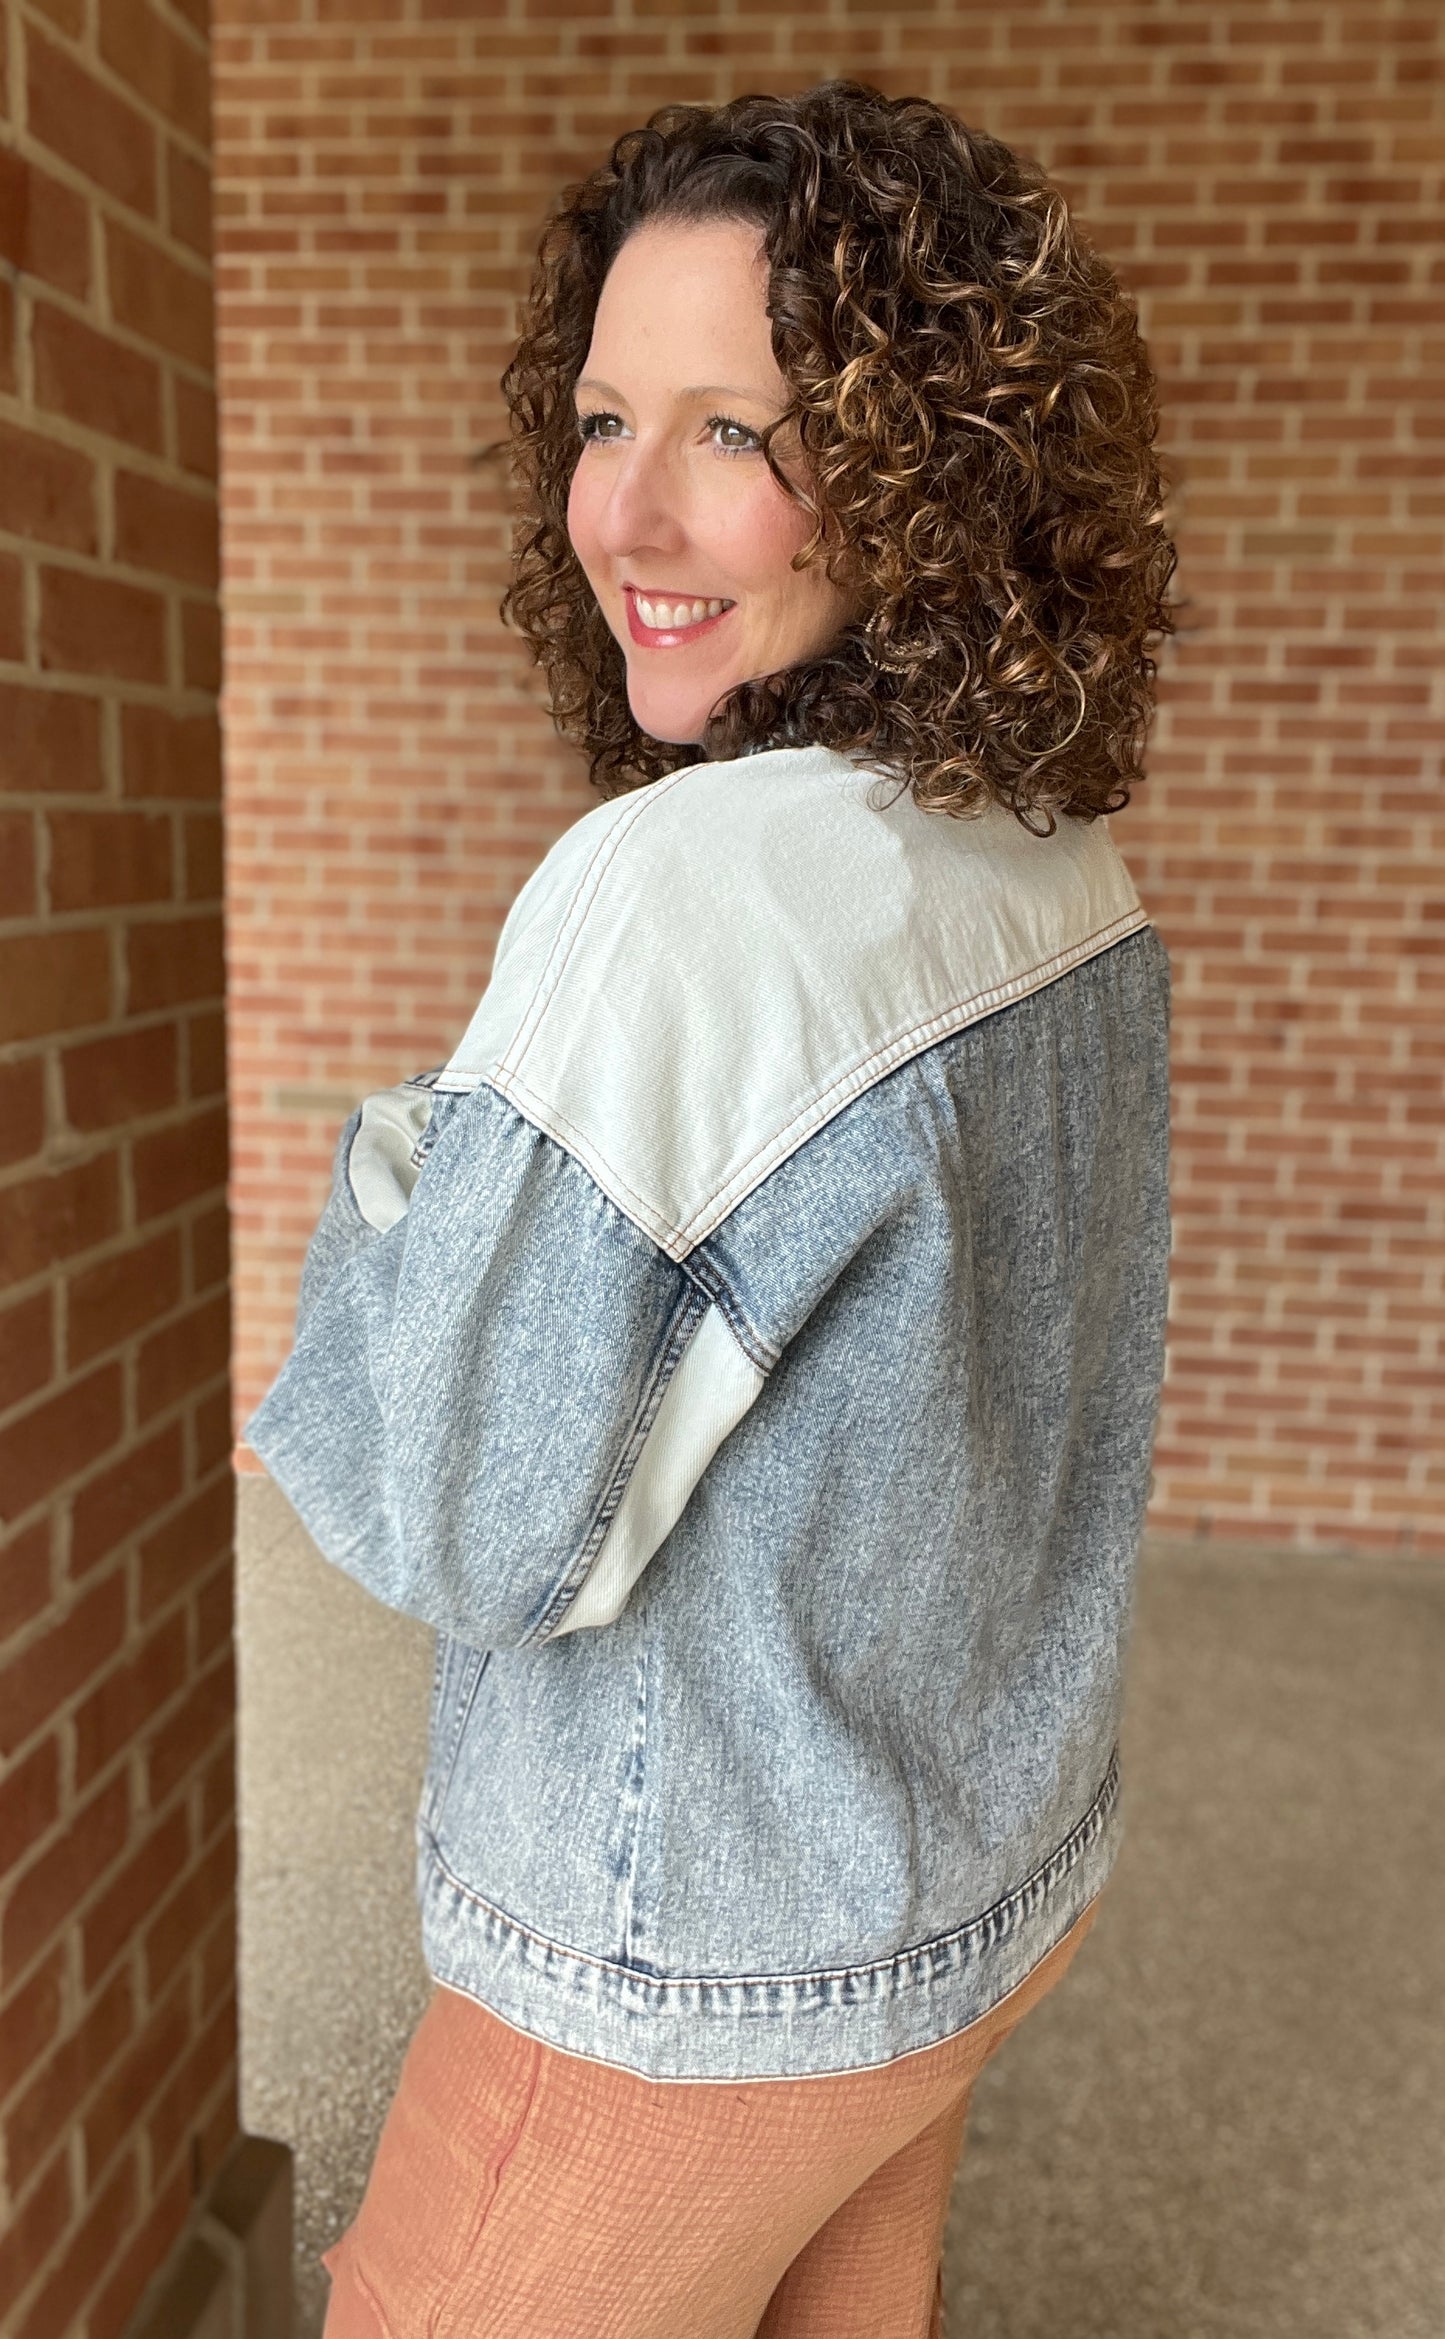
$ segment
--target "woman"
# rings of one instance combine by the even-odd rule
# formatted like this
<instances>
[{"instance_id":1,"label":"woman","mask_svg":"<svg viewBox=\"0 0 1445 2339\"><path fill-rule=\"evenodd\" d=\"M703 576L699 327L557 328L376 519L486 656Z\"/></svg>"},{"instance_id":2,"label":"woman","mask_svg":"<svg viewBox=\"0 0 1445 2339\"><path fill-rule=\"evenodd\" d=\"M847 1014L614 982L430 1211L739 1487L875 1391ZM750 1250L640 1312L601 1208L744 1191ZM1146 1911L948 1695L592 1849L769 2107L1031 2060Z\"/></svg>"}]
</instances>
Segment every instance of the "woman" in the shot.
<instances>
[{"instance_id":1,"label":"woman","mask_svg":"<svg viewBox=\"0 0 1445 2339\"><path fill-rule=\"evenodd\" d=\"M1037 169L934 105L833 82L796 97L663 110L569 196L545 234L525 332L504 380L529 507L508 599L604 799L554 845L511 909L486 994L448 1063L367 1099L348 1120L302 1279L295 1349L247 1432L328 1558L438 1633L429 1761L418 1831L424 1950L438 1989L410 2048L358 2219L333 2251L328 2339L916 2339L941 2330L940 2238L971 2085L985 2058L1067 1965L1115 1858L1120 1668L1162 1376L1167 1264L1168 960L1103 821L1136 782L1173 557L1160 510L1152 381L1130 307Z\"/></svg>"}]
</instances>

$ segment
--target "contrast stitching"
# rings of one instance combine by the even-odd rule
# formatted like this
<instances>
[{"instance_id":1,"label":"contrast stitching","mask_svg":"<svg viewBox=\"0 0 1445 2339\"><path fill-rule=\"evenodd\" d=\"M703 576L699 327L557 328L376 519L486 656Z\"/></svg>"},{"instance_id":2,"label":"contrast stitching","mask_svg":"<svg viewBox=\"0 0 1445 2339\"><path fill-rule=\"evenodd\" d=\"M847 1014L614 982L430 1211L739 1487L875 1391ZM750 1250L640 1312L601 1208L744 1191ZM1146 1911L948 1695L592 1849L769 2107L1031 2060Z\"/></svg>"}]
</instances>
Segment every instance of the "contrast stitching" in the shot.
<instances>
[{"instance_id":1,"label":"contrast stitching","mask_svg":"<svg viewBox=\"0 0 1445 2339\"><path fill-rule=\"evenodd\" d=\"M455 1645L466 1650L467 1659L462 1668L452 1715L442 1745L445 1752L445 1773L431 1807L433 1817L439 1821L449 1797L468 1723L493 1653L490 1649L479 1649L455 1639Z\"/></svg>"},{"instance_id":2,"label":"contrast stitching","mask_svg":"<svg viewBox=\"0 0 1445 2339\"><path fill-rule=\"evenodd\" d=\"M673 1262L718 1310L748 1360L766 1374L772 1372L782 1353L753 1326L719 1271L710 1261L696 1262L696 1248L685 1258L676 1258L666 1239L670 1232L666 1224L592 1149L585 1137L561 1115L551 1116L557 1126L549 1125L546 1106L521 1081L478 1075L476 1084L486 1086L521 1113L524 1119L592 1175L593 1158L604 1176L592 1178L605 1199ZM607 1177L636 1205L636 1216L602 1182ZM569 1144L563 1132L569 1130L575 1142Z\"/></svg>"},{"instance_id":3,"label":"contrast stitching","mask_svg":"<svg viewBox=\"0 0 1445 2339\"><path fill-rule=\"evenodd\" d=\"M682 1270L704 1291L721 1316L729 1331L748 1360L765 1375L771 1374L782 1352L754 1329L716 1265L701 1252L699 1245L681 1264Z\"/></svg>"},{"instance_id":4,"label":"contrast stitching","mask_svg":"<svg viewBox=\"0 0 1445 2339\"><path fill-rule=\"evenodd\" d=\"M565 1614L586 1581L607 1534L653 1426L663 1398L678 1365L707 1310L707 1296L689 1281L635 1424L594 1521L568 1573L556 1587L539 1621L519 1640L518 1647L530 1647L543 1637L554 1620Z\"/></svg>"},{"instance_id":5,"label":"contrast stitching","mask_svg":"<svg viewBox=\"0 0 1445 2339\"><path fill-rule=\"evenodd\" d=\"M556 1108L548 1104L518 1076L499 1067L495 1073L485 1076L487 1084L518 1108L546 1134L555 1136L565 1130L575 1142L563 1146L580 1159L595 1161L619 1191L633 1202L639 1215L672 1236L673 1231L665 1220L630 1185L578 1127Z\"/></svg>"},{"instance_id":6,"label":"contrast stitching","mask_svg":"<svg viewBox=\"0 0 1445 2339\"><path fill-rule=\"evenodd\" d=\"M1150 919L1143 907L1118 919L1022 975L952 1005L887 1042L821 1092L789 1122L762 1142L678 1233L682 1241L694 1242L702 1237L690 1233L716 1204L723 1201L748 1177L755 1164L811 1121L817 1126L877 1079L938 1039L1052 981L1091 954L1096 955Z\"/></svg>"},{"instance_id":7,"label":"contrast stitching","mask_svg":"<svg viewBox=\"0 0 1445 2339\"><path fill-rule=\"evenodd\" d=\"M536 989L499 1064L504 1069L510 1057L514 1069L519 1069L586 923L586 914L579 917L569 938L567 929L589 884L594 899L607 866L623 838L638 821L650 802L656 802L666 791L698 766L688 766L637 792L636 798L596 847L579 878L538 979Z\"/></svg>"},{"instance_id":8,"label":"contrast stitching","mask_svg":"<svg viewBox=\"0 0 1445 2339\"><path fill-rule=\"evenodd\" d=\"M763 1176L854 1098L917 1053L1005 1006L1033 993L1125 937L1152 924L1150 913L1141 905L1023 974L953 1004L889 1040L838 1077L765 1138L679 1228L661 1215L633 1186L580 1128L502 1063L482 1080L582 1162L629 1217L680 1264Z\"/></svg>"},{"instance_id":9,"label":"contrast stitching","mask_svg":"<svg viewBox=\"0 0 1445 2339\"><path fill-rule=\"evenodd\" d=\"M891 1957L851 1967L805 1969L801 1972L664 1977L560 1943L495 1905L453 1873L431 1830L422 1829L435 1867L457 1893L483 1911L504 1930L526 1938L553 1957L591 1967L648 1990L685 1990L707 1994L747 1987L772 1987L854 1980L874 1974L897 1974L920 1958L979 1938L996 1939L1006 1936L1013 1918L1043 1889L1050 1889L1063 1880L1102 1830L1119 1796L1119 1748L1114 1746L1101 1784L1086 1813L1057 1848L1010 1894L964 1925L901 1950Z\"/></svg>"}]
</instances>

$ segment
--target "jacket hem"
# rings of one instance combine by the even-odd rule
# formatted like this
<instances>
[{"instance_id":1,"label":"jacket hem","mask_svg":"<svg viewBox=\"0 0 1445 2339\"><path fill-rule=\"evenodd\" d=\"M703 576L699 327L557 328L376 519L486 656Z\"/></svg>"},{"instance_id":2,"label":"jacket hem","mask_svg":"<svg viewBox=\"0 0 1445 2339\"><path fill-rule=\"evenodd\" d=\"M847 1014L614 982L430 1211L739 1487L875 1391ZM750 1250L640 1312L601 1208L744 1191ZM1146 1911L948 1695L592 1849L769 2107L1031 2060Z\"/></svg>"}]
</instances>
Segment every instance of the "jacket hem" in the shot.
<instances>
[{"instance_id":1,"label":"jacket hem","mask_svg":"<svg viewBox=\"0 0 1445 2339\"><path fill-rule=\"evenodd\" d=\"M1090 1807L1068 1835L1019 1887L970 1922L891 1957L856 1966L779 1974L663 1976L577 1950L538 1933L487 1900L450 1870L430 1829L418 1828L418 1878L425 1960L434 1981L470 1997L529 2037L651 2080L695 2083L805 2078L877 2068L944 2042L1007 1997L1064 1936L1107 1881L1121 1838L1118 1747Z\"/></svg>"}]
</instances>

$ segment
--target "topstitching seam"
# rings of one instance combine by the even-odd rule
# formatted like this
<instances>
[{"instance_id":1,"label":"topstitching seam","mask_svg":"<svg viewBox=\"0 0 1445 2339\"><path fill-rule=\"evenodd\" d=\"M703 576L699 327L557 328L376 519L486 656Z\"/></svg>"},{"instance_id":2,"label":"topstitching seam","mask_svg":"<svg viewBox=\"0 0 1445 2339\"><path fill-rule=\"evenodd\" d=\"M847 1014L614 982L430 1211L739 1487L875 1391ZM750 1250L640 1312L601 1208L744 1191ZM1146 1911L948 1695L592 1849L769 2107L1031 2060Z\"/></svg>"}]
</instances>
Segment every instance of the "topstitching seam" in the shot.
<instances>
[{"instance_id":1,"label":"topstitching seam","mask_svg":"<svg viewBox=\"0 0 1445 2339\"><path fill-rule=\"evenodd\" d=\"M880 1046L847 1073L841 1075L778 1130L760 1142L751 1155L677 1233L684 1241L712 1207L724 1200L749 1173L756 1162L800 1128L819 1125L837 1109L829 1100L844 1103L926 1046L1043 986L1150 920L1141 905L1022 974L942 1010Z\"/></svg>"},{"instance_id":2,"label":"topstitching seam","mask_svg":"<svg viewBox=\"0 0 1445 2339\"><path fill-rule=\"evenodd\" d=\"M534 993L497 1068L519 1070L536 1034L546 1008L559 986L568 961L584 930L587 916L575 914L585 892L594 898L623 837L635 826L650 803L654 803L697 765L686 767L637 792L635 798L597 846L580 875L538 979ZM567 927L576 918L570 935Z\"/></svg>"},{"instance_id":3,"label":"topstitching seam","mask_svg":"<svg viewBox=\"0 0 1445 2339\"><path fill-rule=\"evenodd\" d=\"M1006 1936L1015 1916L1063 1880L1102 1833L1120 1798L1120 1748L1114 1745L1101 1782L1087 1810L1050 1854L1011 1892L962 1925L880 1959L854 1966L806 1969L801 1972L694 1976L659 1975L587 1952L538 1932L467 1884L449 1865L434 1832L423 1830L434 1869L460 1897L486 1912L499 1927L539 1946L550 1956L619 1976L632 1985L644 1984L649 1991L734 1992L741 1988L806 1986L835 1981L856 1981L872 1975L898 1974L921 1958L935 1959L940 1951L975 1943L985 1947Z\"/></svg>"},{"instance_id":4,"label":"topstitching seam","mask_svg":"<svg viewBox=\"0 0 1445 2339\"><path fill-rule=\"evenodd\" d=\"M845 1105L887 1073L936 1042L1039 989L1153 921L1142 904L1022 974L956 1002L882 1044L844 1072L756 1145L752 1152L697 1208L681 1227L674 1226L639 1193L593 1141L556 1106L537 1094L518 1074L501 1064L483 1080L577 1156L624 1211L679 1264L762 1178L770 1157L784 1158Z\"/></svg>"}]
</instances>

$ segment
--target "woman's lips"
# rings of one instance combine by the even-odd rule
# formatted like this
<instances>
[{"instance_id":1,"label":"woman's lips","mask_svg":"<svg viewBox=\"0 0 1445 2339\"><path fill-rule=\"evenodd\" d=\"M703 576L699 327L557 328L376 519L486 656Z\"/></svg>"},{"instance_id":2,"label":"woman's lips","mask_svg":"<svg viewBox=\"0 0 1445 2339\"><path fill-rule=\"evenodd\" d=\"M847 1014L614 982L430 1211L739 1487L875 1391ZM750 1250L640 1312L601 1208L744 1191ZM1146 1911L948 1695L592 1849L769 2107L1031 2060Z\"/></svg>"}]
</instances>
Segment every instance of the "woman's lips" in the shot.
<instances>
[{"instance_id":1,"label":"woman's lips","mask_svg":"<svg viewBox=\"0 0 1445 2339\"><path fill-rule=\"evenodd\" d=\"M732 612L736 604L732 604L716 614L683 626L656 628L646 625L639 614L635 587L623 587L631 636L641 646L662 649L688 644L720 626Z\"/></svg>"}]
</instances>

